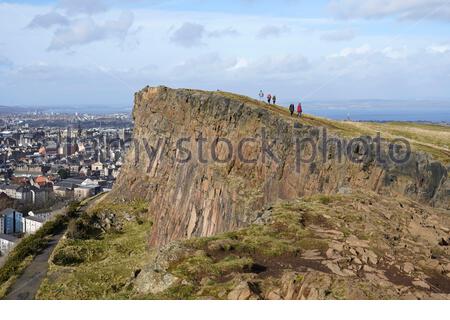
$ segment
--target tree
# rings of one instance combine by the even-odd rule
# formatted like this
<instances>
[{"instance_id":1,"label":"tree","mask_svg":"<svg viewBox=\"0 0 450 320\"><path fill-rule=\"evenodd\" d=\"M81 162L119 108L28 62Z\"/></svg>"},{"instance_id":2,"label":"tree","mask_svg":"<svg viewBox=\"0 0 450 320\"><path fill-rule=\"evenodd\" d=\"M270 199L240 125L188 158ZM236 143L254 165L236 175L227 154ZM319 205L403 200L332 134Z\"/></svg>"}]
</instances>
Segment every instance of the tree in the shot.
<instances>
[{"instance_id":1,"label":"tree","mask_svg":"<svg viewBox=\"0 0 450 320\"><path fill-rule=\"evenodd\" d=\"M61 178L62 179L66 179L70 177L70 171L66 169L60 169L59 171L58 169L58 174Z\"/></svg>"}]
</instances>

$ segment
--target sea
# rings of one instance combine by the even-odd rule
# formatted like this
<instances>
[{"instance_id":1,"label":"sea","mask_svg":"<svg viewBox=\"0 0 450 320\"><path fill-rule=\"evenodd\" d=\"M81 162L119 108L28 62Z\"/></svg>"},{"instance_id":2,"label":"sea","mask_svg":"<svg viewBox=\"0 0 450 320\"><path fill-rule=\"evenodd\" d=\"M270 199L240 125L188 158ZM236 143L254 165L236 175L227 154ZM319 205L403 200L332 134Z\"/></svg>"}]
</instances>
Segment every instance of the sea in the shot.
<instances>
[{"instance_id":1,"label":"sea","mask_svg":"<svg viewBox=\"0 0 450 320\"><path fill-rule=\"evenodd\" d=\"M303 107L305 113L337 120L366 121L386 122L391 121L425 122L450 124L450 101L398 101L376 100L360 100L356 101L306 101L302 103Z\"/></svg>"}]
</instances>

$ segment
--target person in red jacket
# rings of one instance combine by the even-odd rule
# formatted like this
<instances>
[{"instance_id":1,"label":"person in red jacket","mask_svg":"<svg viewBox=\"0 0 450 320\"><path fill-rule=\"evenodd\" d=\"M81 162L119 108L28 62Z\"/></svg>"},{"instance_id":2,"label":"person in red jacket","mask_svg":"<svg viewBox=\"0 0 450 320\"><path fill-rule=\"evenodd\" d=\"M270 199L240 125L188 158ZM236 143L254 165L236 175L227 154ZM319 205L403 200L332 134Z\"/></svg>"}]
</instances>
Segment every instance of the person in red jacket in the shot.
<instances>
[{"instance_id":1,"label":"person in red jacket","mask_svg":"<svg viewBox=\"0 0 450 320\"><path fill-rule=\"evenodd\" d=\"M297 109L298 117L302 117L302 114L303 112L301 103L299 101L299 105L298 103Z\"/></svg>"}]
</instances>

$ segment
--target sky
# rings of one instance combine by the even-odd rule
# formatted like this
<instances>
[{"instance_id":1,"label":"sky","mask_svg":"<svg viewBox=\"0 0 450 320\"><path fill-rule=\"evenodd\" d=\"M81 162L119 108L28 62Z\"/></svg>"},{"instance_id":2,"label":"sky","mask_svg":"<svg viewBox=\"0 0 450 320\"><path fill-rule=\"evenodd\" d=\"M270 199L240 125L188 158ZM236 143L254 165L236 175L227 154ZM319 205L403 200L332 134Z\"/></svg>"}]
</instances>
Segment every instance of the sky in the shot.
<instances>
[{"instance_id":1,"label":"sky","mask_svg":"<svg viewBox=\"0 0 450 320\"><path fill-rule=\"evenodd\" d=\"M277 95L280 101L298 100L325 101L368 99L450 101L450 0L272 0L111 0L38 0L0 1L0 105L62 105L70 107L80 105L132 105L134 92L148 85L232 91L256 97L260 89Z\"/></svg>"}]
</instances>

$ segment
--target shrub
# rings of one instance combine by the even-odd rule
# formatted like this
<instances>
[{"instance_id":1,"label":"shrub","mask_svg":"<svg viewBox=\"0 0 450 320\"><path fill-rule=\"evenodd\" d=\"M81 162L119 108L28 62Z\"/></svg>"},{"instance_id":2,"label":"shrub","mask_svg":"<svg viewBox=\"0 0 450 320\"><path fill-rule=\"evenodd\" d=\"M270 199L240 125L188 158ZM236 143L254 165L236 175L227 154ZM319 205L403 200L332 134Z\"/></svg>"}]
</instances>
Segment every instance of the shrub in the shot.
<instances>
[{"instance_id":1,"label":"shrub","mask_svg":"<svg viewBox=\"0 0 450 320\"><path fill-rule=\"evenodd\" d=\"M98 217L95 215L90 215L84 212L80 217L75 220L71 220L68 227L67 236L70 239L86 240L98 237L103 231L97 227L98 223Z\"/></svg>"},{"instance_id":2,"label":"shrub","mask_svg":"<svg viewBox=\"0 0 450 320\"><path fill-rule=\"evenodd\" d=\"M79 212L80 202L76 201L73 201L69 203L67 211L67 215L68 217L73 218L77 217Z\"/></svg>"},{"instance_id":3,"label":"shrub","mask_svg":"<svg viewBox=\"0 0 450 320\"><path fill-rule=\"evenodd\" d=\"M87 253L85 248L79 248L71 246L69 247L65 247L57 251L53 258L52 262L57 265L62 266L73 266L84 262L86 259L85 257Z\"/></svg>"}]
</instances>

